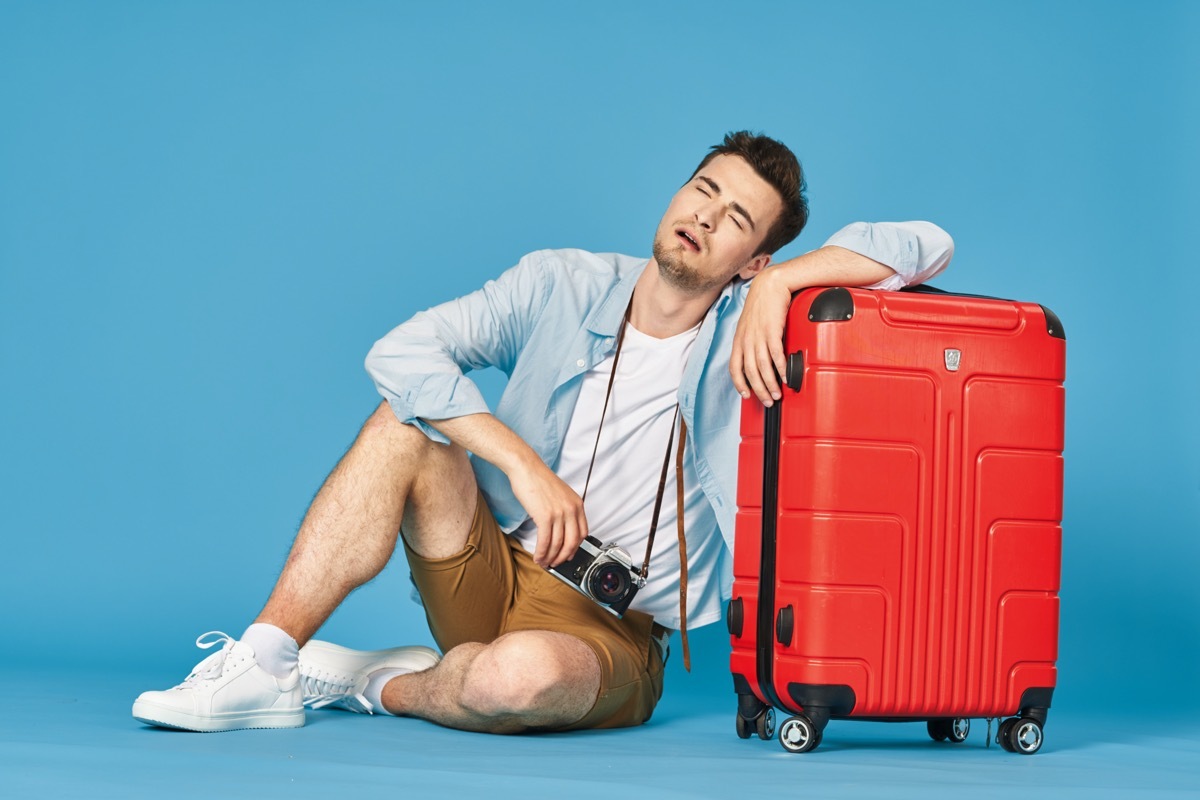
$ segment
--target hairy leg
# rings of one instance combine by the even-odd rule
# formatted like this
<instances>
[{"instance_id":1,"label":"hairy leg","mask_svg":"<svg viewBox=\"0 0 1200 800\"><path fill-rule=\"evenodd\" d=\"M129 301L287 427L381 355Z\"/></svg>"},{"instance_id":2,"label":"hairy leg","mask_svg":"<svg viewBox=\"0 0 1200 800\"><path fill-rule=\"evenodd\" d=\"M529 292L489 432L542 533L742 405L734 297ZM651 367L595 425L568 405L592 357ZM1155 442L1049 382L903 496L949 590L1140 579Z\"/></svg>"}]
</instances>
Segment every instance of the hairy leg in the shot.
<instances>
[{"instance_id":1,"label":"hairy leg","mask_svg":"<svg viewBox=\"0 0 1200 800\"><path fill-rule=\"evenodd\" d=\"M467 643L451 649L437 666L423 672L398 676L386 684L382 696L384 706L391 713L421 717L448 727L471 731L510 734L532 729L570 725L585 716L595 703L600 687L600 665L593 650L576 636L548 631L523 631L506 634L490 644Z\"/></svg>"},{"instance_id":2,"label":"hairy leg","mask_svg":"<svg viewBox=\"0 0 1200 800\"><path fill-rule=\"evenodd\" d=\"M474 517L477 488L467 455L460 446L435 444L414 427L399 423L385 403L367 420L353 445L328 477L310 507L276 587L256 621L276 624L303 646L351 591L376 576L392 556L401 526L411 548L426 558L443 558L462 552ZM526 729L567 725L580 719L592 708L600 688L600 665L592 649L575 636L547 631L522 631L504 635L489 644L468 643L451 649L437 666L424 672L399 676L388 683L381 700L392 713L422 717L449 727L482 732L515 733Z\"/></svg>"},{"instance_id":3,"label":"hairy leg","mask_svg":"<svg viewBox=\"0 0 1200 800\"><path fill-rule=\"evenodd\" d=\"M402 522L417 524L424 533L424 555L449 555L463 548L473 515L476 493L475 479L465 451L459 446L434 443L416 428L399 423L387 405L382 403L362 427L357 439L326 480L308 510L276 586L256 621L277 625L303 646L351 591L375 577L391 558Z\"/></svg>"}]
</instances>

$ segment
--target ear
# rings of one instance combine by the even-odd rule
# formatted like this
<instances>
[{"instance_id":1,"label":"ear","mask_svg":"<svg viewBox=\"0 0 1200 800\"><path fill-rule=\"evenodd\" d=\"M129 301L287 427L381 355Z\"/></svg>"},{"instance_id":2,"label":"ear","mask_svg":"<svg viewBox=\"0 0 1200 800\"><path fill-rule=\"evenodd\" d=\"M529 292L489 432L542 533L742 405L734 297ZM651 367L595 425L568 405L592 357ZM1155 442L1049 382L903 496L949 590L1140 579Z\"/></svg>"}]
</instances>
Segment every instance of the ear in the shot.
<instances>
[{"instance_id":1,"label":"ear","mask_svg":"<svg viewBox=\"0 0 1200 800\"><path fill-rule=\"evenodd\" d=\"M752 278L768 266L771 261L771 254L761 253L750 260L743 269L738 272L738 276L744 280L748 280Z\"/></svg>"}]
</instances>

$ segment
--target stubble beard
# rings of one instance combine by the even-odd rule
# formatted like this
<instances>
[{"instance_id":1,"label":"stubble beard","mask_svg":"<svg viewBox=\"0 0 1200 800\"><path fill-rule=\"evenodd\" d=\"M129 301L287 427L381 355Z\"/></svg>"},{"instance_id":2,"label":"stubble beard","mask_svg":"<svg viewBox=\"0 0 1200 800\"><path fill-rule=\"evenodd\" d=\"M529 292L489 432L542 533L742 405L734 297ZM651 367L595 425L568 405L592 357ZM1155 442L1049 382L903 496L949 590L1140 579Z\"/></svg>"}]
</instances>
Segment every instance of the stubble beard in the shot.
<instances>
[{"instance_id":1,"label":"stubble beard","mask_svg":"<svg viewBox=\"0 0 1200 800\"><path fill-rule=\"evenodd\" d=\"M652 251L660 275L667 284L678 290L692 294L699 294L723 286L728 280L707 278L684 263L682 256L683 249L681 245L669 247L656 238L653 244Z\"/></svg>"}]
</instances>

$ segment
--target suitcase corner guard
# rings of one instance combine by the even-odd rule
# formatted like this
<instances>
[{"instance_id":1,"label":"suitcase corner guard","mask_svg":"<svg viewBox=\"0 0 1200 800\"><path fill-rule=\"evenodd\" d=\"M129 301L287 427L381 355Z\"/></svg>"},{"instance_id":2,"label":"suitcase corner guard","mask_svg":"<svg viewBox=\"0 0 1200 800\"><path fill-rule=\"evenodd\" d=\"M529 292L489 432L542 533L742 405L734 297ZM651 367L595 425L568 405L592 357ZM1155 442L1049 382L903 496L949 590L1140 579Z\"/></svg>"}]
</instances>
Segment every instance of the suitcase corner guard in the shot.
<instances>
[{"instance_id":1,"label":"suitcase corner guard","mask_svg":"<svg viewBox=\"0 0 1200 800\"><path fill-rule=\"evenodd\" d=\"M798 708L802 708L819 730L822 730L830 717L842 717L849 716L856 704L856 696L853 688L847 685L827 685L788 683L787 688L789 696Z\"/></svg>"},{"instance_id":2,"label":"suitcase corner guard","mask_svg":"<svg viewBox=\"0 0 1200 800\"><path fill-rule=\"evenodd\" d=\"M854 310L854 301L850 291L844 288L838 287L824 290L814 298L809 310L808 319L814 322L846 321L853 318Z\"/></svg>"}]
</instances>

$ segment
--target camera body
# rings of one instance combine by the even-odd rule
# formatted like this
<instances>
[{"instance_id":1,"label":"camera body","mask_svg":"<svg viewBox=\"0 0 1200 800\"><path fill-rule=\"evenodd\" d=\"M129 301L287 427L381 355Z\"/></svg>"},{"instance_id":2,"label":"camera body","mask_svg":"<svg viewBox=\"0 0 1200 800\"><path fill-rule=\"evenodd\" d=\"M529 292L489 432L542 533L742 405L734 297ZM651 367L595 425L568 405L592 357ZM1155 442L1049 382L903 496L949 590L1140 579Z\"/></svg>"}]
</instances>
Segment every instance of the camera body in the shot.
<instances>
[{"instance_id":1,"label":"camera body","mask_svg":"<svg viewBox=\"0 0 1200 800\"><path fill-rule=\"evenodd\" d=\"M594 537L588 536L580 545L573 557L557 566L550 567L551 573L616 616L622 617L639 589L645 587L645 580L633 567L631 558L623 549L615 545L605 545Z\"/></svg>"}]
</instances>

